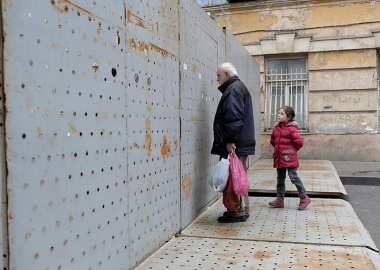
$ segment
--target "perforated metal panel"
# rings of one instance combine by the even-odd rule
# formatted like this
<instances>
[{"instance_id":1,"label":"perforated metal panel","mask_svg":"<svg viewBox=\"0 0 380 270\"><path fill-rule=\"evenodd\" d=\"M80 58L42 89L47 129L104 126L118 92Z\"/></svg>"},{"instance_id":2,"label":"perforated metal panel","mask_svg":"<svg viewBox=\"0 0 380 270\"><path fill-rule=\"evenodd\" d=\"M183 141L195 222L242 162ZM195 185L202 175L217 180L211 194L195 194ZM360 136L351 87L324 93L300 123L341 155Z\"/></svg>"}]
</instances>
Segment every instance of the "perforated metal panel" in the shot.
<instances>
[{"instance_id":1,"label":"perforated metal panel","mask_svg":"<svg viewBox=\"0 0 380 270\"><path fill-rule=\"evenodd\" d=\"M126 24L126 51L127 55L126 66L128 154L128 178L129 184L131 264L134 265L158 248L173 235L180 230L180 165L179 70L179 13L177 1L146 1L127 1L126 6L127 19Z\"/></svg>"},{"instance_id":2,"label":"perforated metal panel","mask_svg":"<svg viewBox=\"0 0 380 270\"><path fill-rule=\"evenodd\" d=\"M298 174L304 185L308 194L331 195L329 196L344 195L348 195L344 187L341 183L339 176L336 172L320 171L305 171L299 170ZM277 174L276 170L249 170L248 175L250 183L250 191L256 192L267 193L276 193L277 178ZM291 183L288 175L285 182L286 190L286 194L298 194L298 192L295 185Z\"/></svg>"},{"instance_id":3,"label":"perforated metal panel","mask_svg":"<svg viewBox=\"0 0 380 270\"><path fill-rule=\"evenodd\" d=\"M380 269L380 257L378 253L378 249L349 203L340 199L329 199L313 198L307 209L302 211L298 210L299 199L285 197L285 208L271 208L268 203L275 197L250 197L250 216L245 222L231 223L220 223L216 220L225 210L221 199L203 212L195 221L182 231L181 235L171 240L136 269L256 269L273 269L277 270L288 269L357 269ZM311 163L303 162L304 168L303 173L312 172L306 169ZM319 162L318 166L323 167L327 162Z\"/></svg>"},{"instance_id":4,"label":"perforated metal panel","mask_svg":"<svg viewBox=\"0 0 380 270\"><path fill-rule=\"evenodd\" d=\"M4 89L6 100L6 154L8 170L8 206L10 269L128 269L128 202L126 134L126 101L124 79L125 52L123 39L125 19L124 4L119 1L54 1L12 1L2 2L4 46Z\"/></svg>"},{"instance_id":5,"label":"perforated metal panel","mask_svg":"<svg viewBox=\"0 0 380 270\"><path fill-rule=\"evenodd\" d=\"M246 222L238 223L223 224L217 222L217 217L221 215L225 209L221 199L216 203L205 211L199 218L182 232L182 236L222 238L274 242L318 244L329 245L369 247L374 250L378 251L377 247L355 213L351 205L346 201L339 199L327 199L313 198L306 211L301 211L297 210L299 198L285 198L285 208L271 208L268 203L275 198L269 197L250 197L250 217Z\"/></svg>"},{"instance_id":6,"label":"perforated metal panel","mask_svg":"<svg viewBox=\"0 0 380 270\"><path fill-rule=\"evenodd\" d=\"M181 184L182 190L181 201L182 227L187 226L206 205L216 197L217 193L212 190L208 183L208 177L218 160L218 156L212 156L210 152L213 140L212 124L217 104L221 96L217 88L216 73L217 68L224 58L224 36L222 32L210 18L205 16L204 12L194 0L180 1L181 35L181 123Z\"/></svg>"},{"instance_id":7,"label":"perforated metal panel","mask_svg":"<svg viewBox=\"0 0 380 270\"><path fill-rule=\"evenodd\" d=\"M348 269L361 270L375 270L380 268L380 258L377 253L362 247L348 247L298 244L271 242L250 241L234 240L222 238L211 238L179 237L171 240L161 249L154 254L138 268L135 270L141 270L150 269L154 270L167 269L183 269L187 270L200 269L214 270L225 269L252 269L259 270L308 269L325 269L344 270Z\"/></svg>"},{"instance_id":8,"label":"perforated metal panel","mask_svg":"<svg viewBox=\"0 0 380 270\"><path fill-rule=\"evenodd\" d=\"M2 259L0 261L0 269L8 269L8 231L7 208L7 195L6 191L7 187L6 180L6 169L4 145L5 138L4 133L4 107L3 84L3 56L1 52L0 57L0 113L0 173L0 177L1 181L0 186L1 205L0 212L0 251L2 255ZM0 35L0 51L3 52L3 42L2 35ZM0 15L0 25L2 29L2 24L1 13Z\"/></svg>"},{"instance_id":9,"label":"perforated metal panel","mask_svg":"<svg viewBox=\"0 0 380 270\"><path fill-rule=\"evenodd\" d=\"M247 78L247 85L246 85L250 92L252 97L253 105L253 110L255 125L255 141L256 139L255 155L249 157L249 165L251 165L257 161L262 156L261 145L261 112L260 95L261 91L260 86L260 68L258 63L249 55L248 61Z\"/></svg>"}]
</instances>

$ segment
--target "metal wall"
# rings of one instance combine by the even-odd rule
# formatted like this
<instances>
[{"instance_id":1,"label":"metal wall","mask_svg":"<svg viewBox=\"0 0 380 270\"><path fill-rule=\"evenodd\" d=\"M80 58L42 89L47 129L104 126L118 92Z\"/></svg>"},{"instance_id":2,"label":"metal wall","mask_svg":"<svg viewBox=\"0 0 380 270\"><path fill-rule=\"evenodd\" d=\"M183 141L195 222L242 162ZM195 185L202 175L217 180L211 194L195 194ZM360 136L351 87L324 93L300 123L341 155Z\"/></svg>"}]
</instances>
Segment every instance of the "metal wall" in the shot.
<instances>
[{"instance_id":1,"label":"metal wall","mask_svg":"<svg viewBox=\"0 0 380 270\"><path fill-rule=\"evenodd\" d=\"M181 213L182 227L187 226L212 200L217 198L217 194L208 186L208 178L214 166L218 161L218 157L210 155L213 139L212 122L220 96L216 79L216 67L224 61L225 57L224 34L216 25L193 0L180 1L181 37L181 64L180 68L181 80L181 191Z\"/></svg>"},{"instance_id":2,"label":"metal wall","mask_svg":"<svg viewBox=\"0 0 380 270\"><path fill-rule=\"evenodd\" d=\"M219 158L210 155L212 139L212 120L220 95L217 90L216 67L226 59L226 36L204 12L194 0L182 1L163 0L159 1L68 1L53 0L42 3L35 1L2 1L3 60L1 66L4 98L5 149L1 149L0 172L2 176L1 245L4 253L1 269L132 269L190 223L205 207L219 197L208 185L207 179ZM249 72L256 72L254 60L247 56L244 68ZM242 48L235 44L228 53L239 53ZM4 127L0 124L0 135L2 140ZM254 93L259 91L254 87L249 87Z\"/></svg>"},{"instance_id":3,"label":"metal wall","mask_svg":"<svg viewBox=\"0 0 380 270\"><path fill-rule=\"evenodd\" d=\"M129 194L127 172L126 94L124 38L125 30L124 4L116 1L53 1L40 2L34 1L2 1L4 48L3 72L6 114L5 118L8 201L9 253L9 269L107 269L128 268L129 244Z\"/></svg>"},{"instance_id":4,"label":"metal wall","mask_svg":"<svg viewBox=\"0 0 380 270\"><path fill-rule=\"evenodd\" d=\"M127 117L128 173L129 195L130 264L134 265L144 259L146 255L160 247L168 239L180 230L180 156L179 79L178 73L179 65L179 7L176 1L126 1L127 22L126 27L126 73Z\"/></svg>"},{"instance_id":5,"label":"metal wall","mask_svg":"<svg viewBox=\"0 0 380 270\"><path fill-rule=\"evenodd\" d=\"M0 152L0 180L1 178L0 189L1 204L0 213L0 251L2 255L2 259L0 261L0 269L8 269L8 243L7 236L8 238L7 215L7 194L6 175L5 148L4 139L5 141L4 122L4 100L3 91L1 91L0 96ZM3 63L3 35L0 35L0 52L1 50L0 58L0 87L3 88L3 66L1 63ZM2 25L2 21L1 19L2 15L0 12L0 25Z\"/></svg>"}]
</instances>

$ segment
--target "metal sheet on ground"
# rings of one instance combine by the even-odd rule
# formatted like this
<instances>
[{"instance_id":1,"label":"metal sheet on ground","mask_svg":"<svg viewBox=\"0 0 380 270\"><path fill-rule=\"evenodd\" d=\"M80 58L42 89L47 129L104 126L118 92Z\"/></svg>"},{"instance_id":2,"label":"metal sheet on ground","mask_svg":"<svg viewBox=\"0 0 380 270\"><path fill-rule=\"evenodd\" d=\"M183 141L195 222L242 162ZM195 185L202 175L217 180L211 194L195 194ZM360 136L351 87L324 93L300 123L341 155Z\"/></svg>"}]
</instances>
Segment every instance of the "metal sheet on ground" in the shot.
<instances>
[{"instance_id":1,"label":"metal sheet on ground","mask_svg":"<svg viewBox=\"0 0 380 270\"><path fill-rule=\"evenodd\" d=\"M343 247L327 245L291 244L287 243L247 241L214 238L177 237L171 240L164 246L136 268L136 270L149 269L179 269L252 269L259 270L272 269L276 270L285 269L342 269L370 270L379 269L380 265L380 256L375 252L363 247Z\"/></svg>"},{"instance_id":2,"label":"metal sheet on ground","mask_svg":"<svg viewBox=\"0 0 380 270\"><path fill-rule=\"evenodd\" d=\"M305 171L299 170L298 174L302 181L306 189L308 194L333 195L348 195L336 171ZM254 170L250 169L248 172L248 177L250 184L250 192L272 193L276 193L277 175L276 170L260 170L256 169ZM298 194L298 192L295 185L291 183L289 177L287 176L285 184L286 184L286 194Z\"/></svg>"},{"instance_id":3,"label":"metal sheet on ground","mask_svg":"<svg viewBox=\"0 0 380 270\"><path fill-rule=\"evenodd\" d=\"M266 197L249 197L250 209L250 216L247 222L240 223L222 224L217 222L217 218L225 211L221 198L213 206L209 208L201 215L188 227L181 234L185 236L189 236L251 240L288 243L299 243L333 245L346 246L370 247L375 250L378 250L375 244L354 211L350 204L343 200L339 199L325 199L313 198L311 203L305 212L297 210L299 198L285 198L285 208L272 208L267 204L274 198Z\"/></svg>"},{"instance_id":4,"label":"metal sheet on ground","mask_svg":"<svg viewBox=\"0 0 380 270\"><path fill-rule=\"evenodd\" d=\"M299 160L300 168L299 166L298 171L332 171L336 172L336 170L333 165L331 161L327 160ZM253 164L250 168L250 170L273 170L273 160L271 159L260 159L260 160Z\"/></svg>"}]
</instances>

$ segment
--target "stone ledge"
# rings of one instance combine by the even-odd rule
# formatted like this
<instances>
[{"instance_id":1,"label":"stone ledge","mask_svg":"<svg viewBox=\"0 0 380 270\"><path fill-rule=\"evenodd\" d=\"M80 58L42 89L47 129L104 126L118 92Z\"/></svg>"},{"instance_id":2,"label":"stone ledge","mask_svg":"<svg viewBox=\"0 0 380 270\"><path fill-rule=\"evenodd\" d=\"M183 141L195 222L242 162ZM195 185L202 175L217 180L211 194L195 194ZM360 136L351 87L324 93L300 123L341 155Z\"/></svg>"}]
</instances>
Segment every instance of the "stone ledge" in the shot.
<instances>
[{"instance_id":1,"label":"stone ledge","mask_svg":"<svg viewBox=\"0 0 380 270\"><path fill-rule=\"evenodd\" d=\"M302 37L298 38L290 34L280 34L276 35L276 39L268 40L261 40L260 44L244 45L248 52L253 56L272 54L290 53L311 52L317 52L340 51L346 50L369 49L376 49L380 47L380 32L374 32L372 37L366 37L334 39L322 40L314 40L310 37Z\"/></svg>"}]
</instances>

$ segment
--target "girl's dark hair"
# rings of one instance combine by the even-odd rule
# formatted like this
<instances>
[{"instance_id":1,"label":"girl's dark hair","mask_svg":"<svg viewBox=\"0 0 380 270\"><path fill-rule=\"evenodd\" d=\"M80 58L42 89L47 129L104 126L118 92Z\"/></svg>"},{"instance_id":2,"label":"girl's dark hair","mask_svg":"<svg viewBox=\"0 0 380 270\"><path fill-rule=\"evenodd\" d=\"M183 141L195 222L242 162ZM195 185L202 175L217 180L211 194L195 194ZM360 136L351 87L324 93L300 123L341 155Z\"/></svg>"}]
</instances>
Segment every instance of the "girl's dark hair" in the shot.
<instances>
[{"instance_id":1,"label":"girl's dark hair","mask_svg":"<svg viewBox=\"0 0 380 270\"><path fill-rule=\"evenodd\" d=\"M279 109L283 109L285 112L286 116L290 118L289 122L290 121L293 121L295 117L295 113L292 107L288 106L284 106L281 108Z\"/></svg>"}]
</instances>

